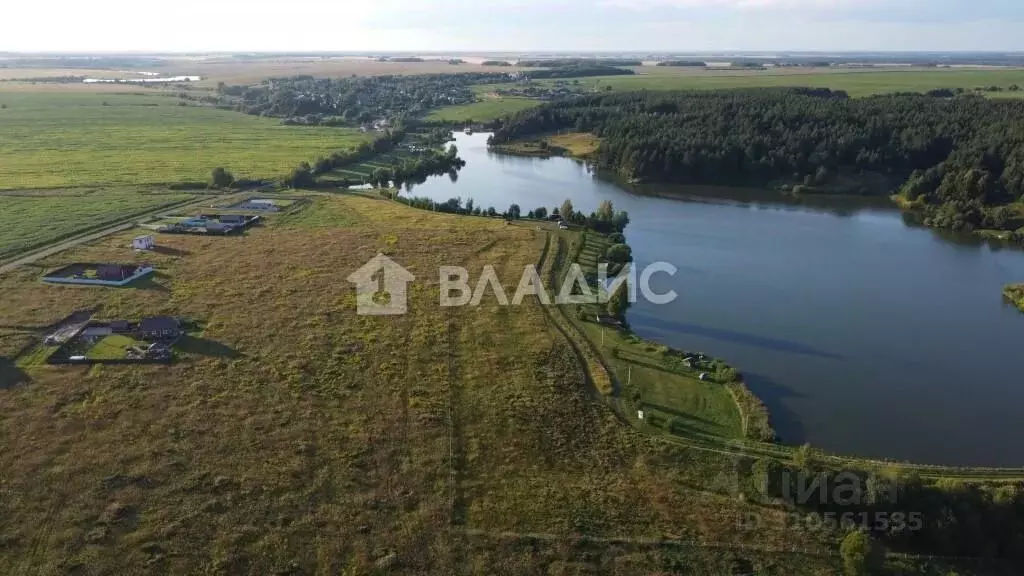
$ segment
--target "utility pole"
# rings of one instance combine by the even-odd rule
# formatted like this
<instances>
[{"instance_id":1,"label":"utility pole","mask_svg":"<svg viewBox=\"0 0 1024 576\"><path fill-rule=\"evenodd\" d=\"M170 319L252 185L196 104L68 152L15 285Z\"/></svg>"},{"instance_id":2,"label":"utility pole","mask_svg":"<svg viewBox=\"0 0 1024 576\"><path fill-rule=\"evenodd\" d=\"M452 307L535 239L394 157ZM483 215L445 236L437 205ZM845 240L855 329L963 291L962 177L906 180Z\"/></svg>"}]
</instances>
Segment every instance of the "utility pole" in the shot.
<instances>
[{"instance_id":1,"label":"utility pole","mask_svg":"<svg viewBox=\"0 0 1024 576\"><path fill-rule=\"evenodd\" d=\"M628 367L627 382L627 387L631 386L631 363Z\"/></svg>"}]
</instances>

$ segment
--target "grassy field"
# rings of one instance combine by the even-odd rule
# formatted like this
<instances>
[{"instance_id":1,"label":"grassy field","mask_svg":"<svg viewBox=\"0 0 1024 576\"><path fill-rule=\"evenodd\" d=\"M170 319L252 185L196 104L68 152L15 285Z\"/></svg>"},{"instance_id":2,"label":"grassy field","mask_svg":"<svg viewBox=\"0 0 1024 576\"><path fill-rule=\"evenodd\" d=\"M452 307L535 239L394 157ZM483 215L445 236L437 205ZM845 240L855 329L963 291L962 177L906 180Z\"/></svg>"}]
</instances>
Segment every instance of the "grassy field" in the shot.
<instances>
[{"instance_id":1,"label":"grassy field","mask_svg":"<svg viewBox=\"0 0 1024 576\"><path fill-rule=\"evenodd\" d=\"M182 202L194 197L186 193L137 189L76 189L51 191L43 193L0 193L0 260L75 233L117 221L145 211Z\"/></svg>"},{"instance_id":2,"label":"grassy field","mask_svg":"<svg viewBox=\"0 0 1024 576\"><path fill-rule=\"evenodd\" d=\"M743 531L738 521L750 512L781 521L786 511L746 503L727 493L707 492L708 479L733 473L734 458L676 447L625 428L588 390L571 347L532 298L518 308L501 307L488 295L478 307L440 308L435 273L441 264L463 264L477 277L484 264L494 265L503 284L513 291L524 265L543 259L551 269L546 232L487 219L446 216L354 195L322 196L301 214L320 214L313 226L285 218L237 238L169 236L165 251L148 255L162 272L150 286L113 290L39 285L38 273L74 260L133 260L124 245L130 233L96 242L0 277L2 300L0 411L0 469L5 470L0 492L0 572L119 574L152 571L171 573L567 573L606 571L649 574L673 565L697 574L727 574L738 561L765 574L835 574L835 534L786 530ZM54 322L76 309L99 305L110 318L172 313L205 322L203 341L170 367L120 366L61 368L15 364L10 359L27 341L18 334ZM418 276L410 288L410 313L400 317L356 316L354 291L343 279L380 250Z\"/></svg>"},{"instance_id":3,"label":"grassy field","mask_svg":"<svg viewBox=\"0 0 1024 576\"><path fill-rule=\"evenodd\" d=\"M537 106L540 102L532 99L508 97L503 98L499 97L495 98L487 97L486 99L472 104L442 107L433 111L426 117L426 121L439 122L471 123L478 122L489 122L506 115Z\"/></svg>"},{"instance_id":4,"label":"grassy field","mask_svg":"<svg viewBox=\"0 0 1024 576\"><path fill-rule=\"evenodd\" d=\"M1006 89L1015 84L1024 86L1024 70L903 69L875 70L818 70L796 71L787 69L756 71L718 71L658 69L645 67L638 75L588 78L579 78L581 86L593 89L642 90L715 89L764 87L801 86L846 90L852 97L904 91L921 92L937 88L961 88L968 89L995 85ZM1024 96L1024 92L1004 92L995 94L1002 96ZM542 83L554 84L554 79Z\"/></svg>"},{"instance_id":5,"label":"grassy field","mask_svg":"<svg viewBox=\"0 0 1024 576\"><path fill-rule=\"evenodd\" d=\"M143 90L136 93L96 94L73 92L32 92L0 93L0 133L0 190L81 186L208 181L211 169L221 165L240 177L277 177L286 173L302 161L309 161L335 150L353 147L370 136L345 128L282 126L276 121L218 109L178 106L176 99Z\"/></svg>"}]
</instances>

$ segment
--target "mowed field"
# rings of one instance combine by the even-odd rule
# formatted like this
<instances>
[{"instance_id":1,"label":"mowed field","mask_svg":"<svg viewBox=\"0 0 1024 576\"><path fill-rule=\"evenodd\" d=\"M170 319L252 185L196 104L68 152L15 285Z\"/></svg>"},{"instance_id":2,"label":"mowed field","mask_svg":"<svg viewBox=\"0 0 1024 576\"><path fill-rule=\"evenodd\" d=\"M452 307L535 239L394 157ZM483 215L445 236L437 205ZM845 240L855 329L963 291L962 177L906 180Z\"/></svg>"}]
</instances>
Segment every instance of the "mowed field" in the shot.
<instances>
[{"instance_id":1,"label":"mowed field","mask_svg":"<svg viewBox=\"0 0 1024 576\"><path fill-rule=\"evenodd\" d=\"M464 265L475 285L483 265L493 265L508 293L514 292L524 266L542 261L544 278L553 264L546 231L530 226L419 211L382 200L350 195L318 197L307 209L309 218L285 217L237 237L160 236L163 251L145 256L158 266L157 278L139 288L111 289L41 285L39 272L72 261L134 261L125 245L130 233L85 246L0 277L0 415L0 471L0 574L210 573L215 574L403 574L734 573L738 568L779 575L837 573L836 534L795 530L784 521L784 510L748 504L724 487L740 463L730 456L685 449L632 431L595 398L572 348L531 296L519 307L500 307L489 294L478 307L440 308L438 266ZM195 319L206 328L171 367L60 368L23 365L14 355L46 326L79 309L97 306L102 319L169 313ZM359 317L347 276L380 251L415 273L406 316ZM766 522L756 531L740 527L747 514L757 514Z\"/></svg>"},{"instance_id":2,"label":"mowed field","mask_svg":"<svg viewBox=\"0 0 1024 576\"><path fill-rule=\"evenodd\" d=\"M253 84L268 78L301 75L311 75L319 77L346 77L354 75L366 76L425 74L443 74L465 72L493 72L506 73L516 71L518 68L505 68L487 67L471 62L453 65L444 60L436 59L419 62L380 62L373 58L351 57L301 58L290 57L247 59L215 58L199 61L169 60L167 66L158 70L171 75L201 75L204 79L196 84L201 87L214 87L221 81L231 84Z\"/></svg>"},{"instance_id":3,"label":"mowed field","mask_svg":"<svg viewBox=\"0 0 1024 576\"><path fill-rule=\"evenodd\" d=\"M336 150L354 147L370 136L345 128L281 126L277 120L259 118L231 111L178 105L177 99L160 92L145 90L119 93L49 92L0 92L0 139L0 190L103 185L166 183L208 180L212 169L221 165L240 177L263 178L282 176L298 164Z\"/></svg>"},{"instance_id":4,"label":"mowed field","mask_svg":"<svg viewBox=\"0 0 1024 576\"><path fill-rule=\"evenodd\" d=\"M894 68L882 70L818 69L796 70L791 69L736 71L677 69L666 67L645 67L636 69L637 75L587 78L578 79L583 87L603 89L609 87L620 91L637 90L721 89L735 88L799 86L845 90L853 97L904 91L921 92L938 88L957 88L972 89L976 87L998 86L1007 89L1014 84L1024 87L1024 69L972 69ZM1015 93L1006 92L996 93L1005 96L1015 94L1024 96L1024 91ZM553 80L541 81L553 84Z\"/></svg>"},{"instance_id":5,"label":"mowed field","mask_svg":"<svg viewBox=\"0 0 1024 576\"><path fill-rule=\"evenodd\" d=\"M969 69L893 68L880 70L820 69L780 69L737 71L645 66L633 69L637 75L580 78L567 80L586 90L636 91L641 90L697 90L773 87L810 87L843 90L855 97L897 92L923 92L938 88L962 88L969 90L979 87L1000 86L1003 92L982 92L986 97L1003 98L1024 97L1024 91L1008 91L1013 84L1024 87L1024 69ZM446 122L488 122L505 115L541 105L542 101L523 98L496 98L487 96L497 90L511 85L487 84L474 87L482 101L473 104L440 108L429 115L426 120ZM538 80L541 85L554 86L559 80Z\"/></svg>"},{"instance_id":6,"label":"mowed field","mask_svg":"<svg viewBox=\"0 0 1024 576\"><path fill-rule=\"evenodd\" d=\"M72 234L118 221L146 211L176 204L191 199L195 195L179 192L127 188L123 189L97 189L82 188L69 190L50 190L43 192L0 193L0 261L8 257Z\"/></svg>"},{"instance_id":7,"label":"mowed field","mask_svg":"<svg viewBox=\"0 0 1024 576\"><path fill-rule=\"evenodd\" d=\"M470 104L444 107L435 110L426 117L426 121L443 122L490 122L502 116L537 106L539 102L531 99L507 97L487 97L484 100Z\"/></svg>"}]
</instances>

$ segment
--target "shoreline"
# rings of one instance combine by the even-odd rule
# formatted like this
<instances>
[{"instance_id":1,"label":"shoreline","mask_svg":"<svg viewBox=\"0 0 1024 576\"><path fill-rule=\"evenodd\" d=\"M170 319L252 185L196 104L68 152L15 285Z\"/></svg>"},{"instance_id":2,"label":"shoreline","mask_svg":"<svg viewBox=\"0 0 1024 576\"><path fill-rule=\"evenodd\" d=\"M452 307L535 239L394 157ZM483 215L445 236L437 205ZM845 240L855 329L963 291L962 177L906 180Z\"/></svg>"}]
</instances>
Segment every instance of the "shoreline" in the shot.
<instances>
[{"instance_id":1,"label":"shoreline","mask_svg":"<svg viewBox=\"0 0 1024 576\"><path fill-rule=\"evenodd\" d=\"M720 190L763 194L767 192L783 200L788 200L797 205L807 205L807 200L861 201L865 203L897 209L903 214L917 219L922 227L932 230L966 234L984 240L1015 245L1024 245L1024 238L1018 239L1014 230L987 229L955 230L923 223L924 215L917 204L909 201L897 193L887 194L860 194L847 192L851 187L830 189L826 186L811 186L782 182L769 182L764 187L717 185L687 185L652 182L627 181L616 175L611 178L615 183L637 194L668 199L690 198L689 194L646 190L638 191L637 187L675 186L707 190ZM562 157L583 161L589 160L596 151L601 139L587 133L569 132L562 134L542 134L504 144L488 145L488 150L512 156L543 158ZM570 141L583 139L584 143L579 147L559 145L559 138Z\"/></svg>"},{"instance_id":2,"label":"shoreline","mask_svg":"<svg viewBox=\"0 0 1024 576\"><path fill-rule=\"evenodd\" d=\"M742 437L717 437L701 434L679 436L636 420L633 416L643 403L631 400L626 393L631 391L615 374L613 361L587 332L587 326L594 323L570 318L571 312L563 310L560 314L586 345L595 358L582 367L589 373L595 364L600 367L604 377L591 376L592 381L609 380L607 387L599 387L600 397L625 423L647 435L705 450L723 451L739 457L768 458L784 462L791 461L796 453L805 447L781 443L771 425L771 415L761 398L752 392L743 380L741 371L724 360L703 354L678 350L651 340L642 338L626 325L613 328L621 339L633 340L638 347L658 349L662 356L700 356L709 366L712 362L736 372L735 380L709 381L722 385L731 397L740 417L743 432ZM952 478L985 482L1017 481L1024 476L1024 467L972 466L917 463L912 461L829 452L812 446L808 449L817 462L835 467L849 467L861 470L878 470L886 468L898 468L904 472L932 478ZM560 275L565 273L564 266L577 261L566 254L560 268ZM585 234L598 234L588 229ZM581 234L577 230L568 234Z\"/></svg>"},{"instance_id":3,"label":"shoreline","mask_svg":"<svg viewBox=\"0 0 1024 576\"><path fill-rule=\"evenodd\" d=\"M1013 304L1024 314L1024 283L1020 283L1018 284L1011 284L1006 286L1003 290L1003 295L1009 302Z\"/></svg>"}]
</instances>

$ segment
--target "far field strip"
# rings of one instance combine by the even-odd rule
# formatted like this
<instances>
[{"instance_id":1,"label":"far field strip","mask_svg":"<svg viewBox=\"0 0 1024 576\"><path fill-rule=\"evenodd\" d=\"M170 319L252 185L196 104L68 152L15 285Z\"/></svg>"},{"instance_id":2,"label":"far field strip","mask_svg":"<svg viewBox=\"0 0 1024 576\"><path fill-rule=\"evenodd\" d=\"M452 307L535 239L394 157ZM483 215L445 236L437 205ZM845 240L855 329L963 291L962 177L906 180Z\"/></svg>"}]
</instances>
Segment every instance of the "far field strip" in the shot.
<instances>
[{"instance_id":1,"label":"far field strip","mask_svg":"<svg viewBox=\"0 0 1024 576\"><path fill-rule=\"evenodd\" d=\"M354 128L334 127L284 126L276 119L264 118L207 106L184 105L171 94L156 92L85 93L84 92L0 92L0 158L0 190L42 189L46 188L207 182L214 167L224 167L239 178L275 178L283 176L301 162L311 162L334 151L353 148L373 137Z\"/></svg>"},{"instance_id":2,"label":"far field strip","mask_svg":"<svg viewBox=\"0 0 1024 576\"><path fill-rule=\"evenodd\" d=\"M22 256L12 261L0 265L0 275L22 266L35 262L79 245L112 235L116 233L134 228L140 222L169 210L190 208L209 202L210 198L204 197L197 200L190 199L174 205L165 205L144 213L138 214L99 230L59 241L57 243Z\"/></svg>"}]
</instances>

